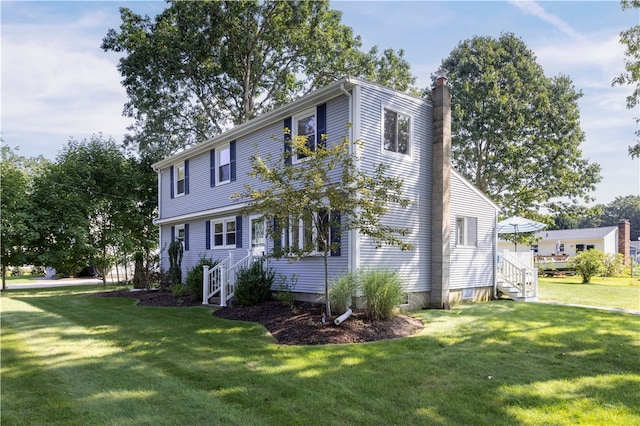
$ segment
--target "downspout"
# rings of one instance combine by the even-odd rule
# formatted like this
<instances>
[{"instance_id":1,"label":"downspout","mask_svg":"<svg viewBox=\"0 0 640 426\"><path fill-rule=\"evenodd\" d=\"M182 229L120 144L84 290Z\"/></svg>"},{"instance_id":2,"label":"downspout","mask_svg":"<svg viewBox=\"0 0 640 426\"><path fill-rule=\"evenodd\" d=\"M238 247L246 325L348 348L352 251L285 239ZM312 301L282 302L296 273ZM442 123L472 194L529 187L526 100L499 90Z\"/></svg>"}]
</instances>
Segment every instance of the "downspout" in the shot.
<instances>
[{"instance_id":1,"label":"downspout","mask_svg":"<svg viewBox=\"0 0 640 426\"><path fill-rule=\"evenodd\" d=\"M158 211L158 217L160 218L162 216L161 205L160 207L161 201L161 195L162 191L161 182L162 182L161 175L161 170L156 168L157 178L157 189ZM162 269L162 225L158 225L158 251L160 263Z\"/></svg>"},{"instance_id":2,"label":"downspout","mask_svg":"<svg viewBox=\"0 0 640 426\"><path fill-rule=\"evenodd\" d=\"M354 100L352 94L345 89L344 83L340 83L340 90L348 99L348 119L349 127L348 125L349 150L351 155L357 155L357 148L353 142L354 135L353 110L353 104ZM348 260L348 272L355 272L358 267L358 263L357 259L358 255L358 251L356 247L356 241L358 237L358 231L354 229L349 230ZM359 167L359 163L356 161L356 167Z\"/></svg>"}]
</instances>

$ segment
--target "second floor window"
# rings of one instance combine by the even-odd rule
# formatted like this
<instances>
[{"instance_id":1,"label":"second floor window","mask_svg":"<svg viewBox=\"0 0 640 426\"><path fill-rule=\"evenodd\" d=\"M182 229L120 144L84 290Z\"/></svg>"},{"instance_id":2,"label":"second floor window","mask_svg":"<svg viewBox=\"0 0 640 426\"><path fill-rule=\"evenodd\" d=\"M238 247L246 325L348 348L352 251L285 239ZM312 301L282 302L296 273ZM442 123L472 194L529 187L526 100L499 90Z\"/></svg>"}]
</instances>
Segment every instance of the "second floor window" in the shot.
<instances>
[{"instance_id":1,"label":"second floor window","mask_svg":"<svg viewBox=\"0 0 640 426\"><path fill-rule=\"evenodd\" d=\"M384 150L407 155L410 153L410 116L385 108L384 113L383 146Z\"/></svg>"},{"instance_id":2,"label":"second floor window","mask_svg":"<svg viewBox=\"0 0 640 426\"><path fill-rule=\"evenodd\" d=\"M185 164L183 163L174 167L175 183L175 192L176 196L184 195L186 192L186 175Z\"/></svg>"},{"instance_id":3,"label":"second floor window","mask_svg":"<svg viewBox=\"0 0 640 426\"><path fill-rule=\"evenodd\" d=\"M311 151L315 151L317 146L316 135L316 113L315 109L308 110L298 115L293 117L293 133L292 135L294 138L299 137L306 137L306 147ZM296 153L295 159L299 161L307 157L302 153Z\"/></svg>"},{"instance_id":4,"label":"second floor window","mask_svg":"<svg viewBox=\"0 0 640 426\"><path fill-rule=\"evenodd\" d=\"M229 182L231 177L230 170L231 157L230 156L230 147L226 146L218 150L218 183L222 183Z\"/></svg>"}]
</instances>

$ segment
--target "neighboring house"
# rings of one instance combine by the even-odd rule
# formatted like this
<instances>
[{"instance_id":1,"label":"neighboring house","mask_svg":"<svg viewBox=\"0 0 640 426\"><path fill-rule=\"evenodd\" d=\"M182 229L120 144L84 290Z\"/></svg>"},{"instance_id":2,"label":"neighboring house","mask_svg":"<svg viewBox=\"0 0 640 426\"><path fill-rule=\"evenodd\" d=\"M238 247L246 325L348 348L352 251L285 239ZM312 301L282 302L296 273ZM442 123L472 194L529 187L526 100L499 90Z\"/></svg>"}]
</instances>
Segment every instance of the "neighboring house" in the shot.
<instances>
[{"instance_id":1,"label":"neighboring house","mask_svg":"<svg viewBox=\"0 0 640 426\"><path fill-rule=\"evenodd\" d=\"M627 260L630 254L629 249L629 221L621 220L618 226L559 230L545 230L534 233L539 240L530 246L518 246L518 251L533 251L535 256L574 256L581 251L595 249L611 254L622 253ZM505 250L513 250L514 243L500 239L498 245L501 252Z\"/></svg>"},{"instance_id":2,"label":"neighboring house","mask_svg":"<svg viewBox=\"0 0 640 426\"><path fill-rule=\"evenodd\" d=\"M495 290L496 227L498 207L450 167L450 93L445 78L440 78L430 99L416 97L356 78L345 78L337 82L193 147L163 160L153 165L158 174L159 216L155 222L160 228L161 265L168 269L166 249L171 240L178 239L184 243L183 272L189 270L201 256L222 261L232 253L235 259L272 252L275 243L264 236L266 223L260 216L242 213L247 202L230 200L230 194L243 190L243 185L249 182L250 156L257 154L279 157L287 147L284 129L290 129L293 134L305 134L313 149L321 140L320 135L326 134L327 145L346 136L352 141L360 140L363 145L353 147L360 157L359 168L369 170L382 162L389 166L388 173L402 177L404 193L413 203L407 208L394 207L386 218L388 224L409 228L405 240L413 245L414 251L404 251L392 246L376 248L376 244L355 229L341 234L341 247L329 259L330 277L361 269L376 268L395 270L401 275L409 307L441 307L460 299L478 300L491 298ZM297 281L294 291L299 299L314 300L324 291L323 258L310 256L293 263L269 258L268 263L277 274L296 275ZM282 234L284 238L304 237L304 221L300 220L299 231ZM294 156L291 167L304 167L304 161Z\"/></svg>"},{"instance_id":3,"label":"neighboring house","mask_svg":"<svg viewBox=\"0 0 640 426\"><path fill-rule=\"evenodd\" d=\"M632 259L636 262L640 262L640 241L630 241L630 253L631 259Z\"/></svg>"}]
</instances>

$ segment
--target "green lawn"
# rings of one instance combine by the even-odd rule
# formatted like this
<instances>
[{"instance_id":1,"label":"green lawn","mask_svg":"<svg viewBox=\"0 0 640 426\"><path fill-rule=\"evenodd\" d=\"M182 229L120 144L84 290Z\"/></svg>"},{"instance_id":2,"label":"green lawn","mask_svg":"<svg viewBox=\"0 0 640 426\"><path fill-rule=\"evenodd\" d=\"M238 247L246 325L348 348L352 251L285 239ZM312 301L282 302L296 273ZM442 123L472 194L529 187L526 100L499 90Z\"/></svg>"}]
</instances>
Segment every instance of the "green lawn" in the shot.
<instances>
[{"instance_id":1,"label":"green lawn","mask_svg":"<svg viewBox=\"0 0 640 426\"><path fill-rule=\"evenodd\" d=\"M414 313L427 324L422 334L409 338L364 344L292 347L277 345L261 325L227 321L212 317L209 307L169 308L138 307L129 299L88 297L95 287L71 287L28 291L10 290L2 294L1 372L2 376L2 425L174 425L178 424L271 425L515 425L628 425L640 423L640 317L636 315L561 306L500 301L456 307L450 311L426 310Z\"/></svg>"},{"instance_id":2,"label":"green lawn","mask_svg":"<svg viewBox=\"0 0 640 426\"><path fill-rule=\"evenodd\" d=\"M568 277L539 278L539 301L551 301L591 306L598 306L640 311L640 282L639 278L621 277L612 278L594 277L589 284L581 284L581 276Z\"/></svg>"}]
</instances>

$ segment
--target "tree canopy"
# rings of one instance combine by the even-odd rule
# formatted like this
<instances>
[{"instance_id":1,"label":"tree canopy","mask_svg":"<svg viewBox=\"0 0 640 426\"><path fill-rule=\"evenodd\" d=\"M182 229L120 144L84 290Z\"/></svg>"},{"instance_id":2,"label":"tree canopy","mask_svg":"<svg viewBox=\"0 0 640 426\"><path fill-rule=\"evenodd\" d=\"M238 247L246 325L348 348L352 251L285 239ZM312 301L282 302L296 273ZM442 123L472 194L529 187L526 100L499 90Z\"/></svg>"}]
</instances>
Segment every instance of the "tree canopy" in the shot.
<instances>
[{"instance_id":1,"label":"tree canopy","mask_svg":"<svg viewBox=\"0 0 640 426\"><path fill-rule=\"evenodd\" d=\"M452 87L452 159L455 168L502 207L506 214L535 210L546 205L554 198L563 197L570 200L589 199L589 194L600 180L600 166L583 159L580 146L585 137L580 127L577 101L581 96L568 76L546 77L534 54L521 40L511 33L504 33L497 39L490 37L476 37L461 42L442 63L442 67L449 71L449 81Z\"/></svg>"},{"instance_id":2,"label":"tree canopy","mask_svg":"<svg viewBox=\"0 0 640 426\"><path fill-rule=\"evenodd\" d=\"M33 200L31 196L34 179L42 170L48 162L43 157L29 158L22 156L15 150L3 145L0 149L1 153L0 172L0 205L2 210L0 216L0 255L2 270L2 289L5 289L5 280L7 265L20 266L33 260L33 253L30 248L29 242L35 239L37 235L32 227L34 207Z\"/></svg>"},{"instance_id":3,"label":"tree canopy","mask_svg":"<svg viewBox=\"0 0 640 426\"><path fill-rule=\"evenodd\" d=\"M37 238L31 242L33 250L38 255L37 263L54 267L64 274L74 274L87 265L96 265L104 272L113 264L114 256L140 251L148 255L157 238L152 221L156 206L153 173L148 165L125 156L112 139L106 139L99 134L82 141L70 140L54 163L50 164L34 181L33 199L37 200L38 208L33 213L33 227L37 233Z\"/></svg>"},{"instance_id":4,"label":"tree canopy","mask_svg":"<svg viewBox=\"0 0 640 426\"><path fill-rule=\"evenodd\" d=\"M212 137L231 125L236 125L347 75L363 77L400 90L408 90L414 82L402 50L386 49L381 54L376 46L368 52L361 51L362 42L358 36L354 36L350 27L341 24L341 13L329 8L329 1L220 1L204 0L200 1L170 1L170 6L153 19L141 16L126 8L122 8L120 30L110 29L102 43L103 50L125 53L118 66L129 98L123 114L136 119L126 142L156 159Z\"/></svg>"},{"instance_id":5,"label":"tree canopy","mask_svg":"<svg viewBox=\"0 0 640 426\"><path fill-rule=\"evenodd\" d=\"M614 85L635 85L633 92L627 98L627 109L633 109L640 105L640 23L620 33L620 42L626 46L625 57L626 55L625 66L625 71L613 80ZM629 153L633 158L640 157L640 130L636 130L636 134L637 140L633 146L629 146ZM621 0L622 9L640 9L640 0ZM636 122L640 124L640 113L636 118Z\"/></svg>"}]
</instances>

